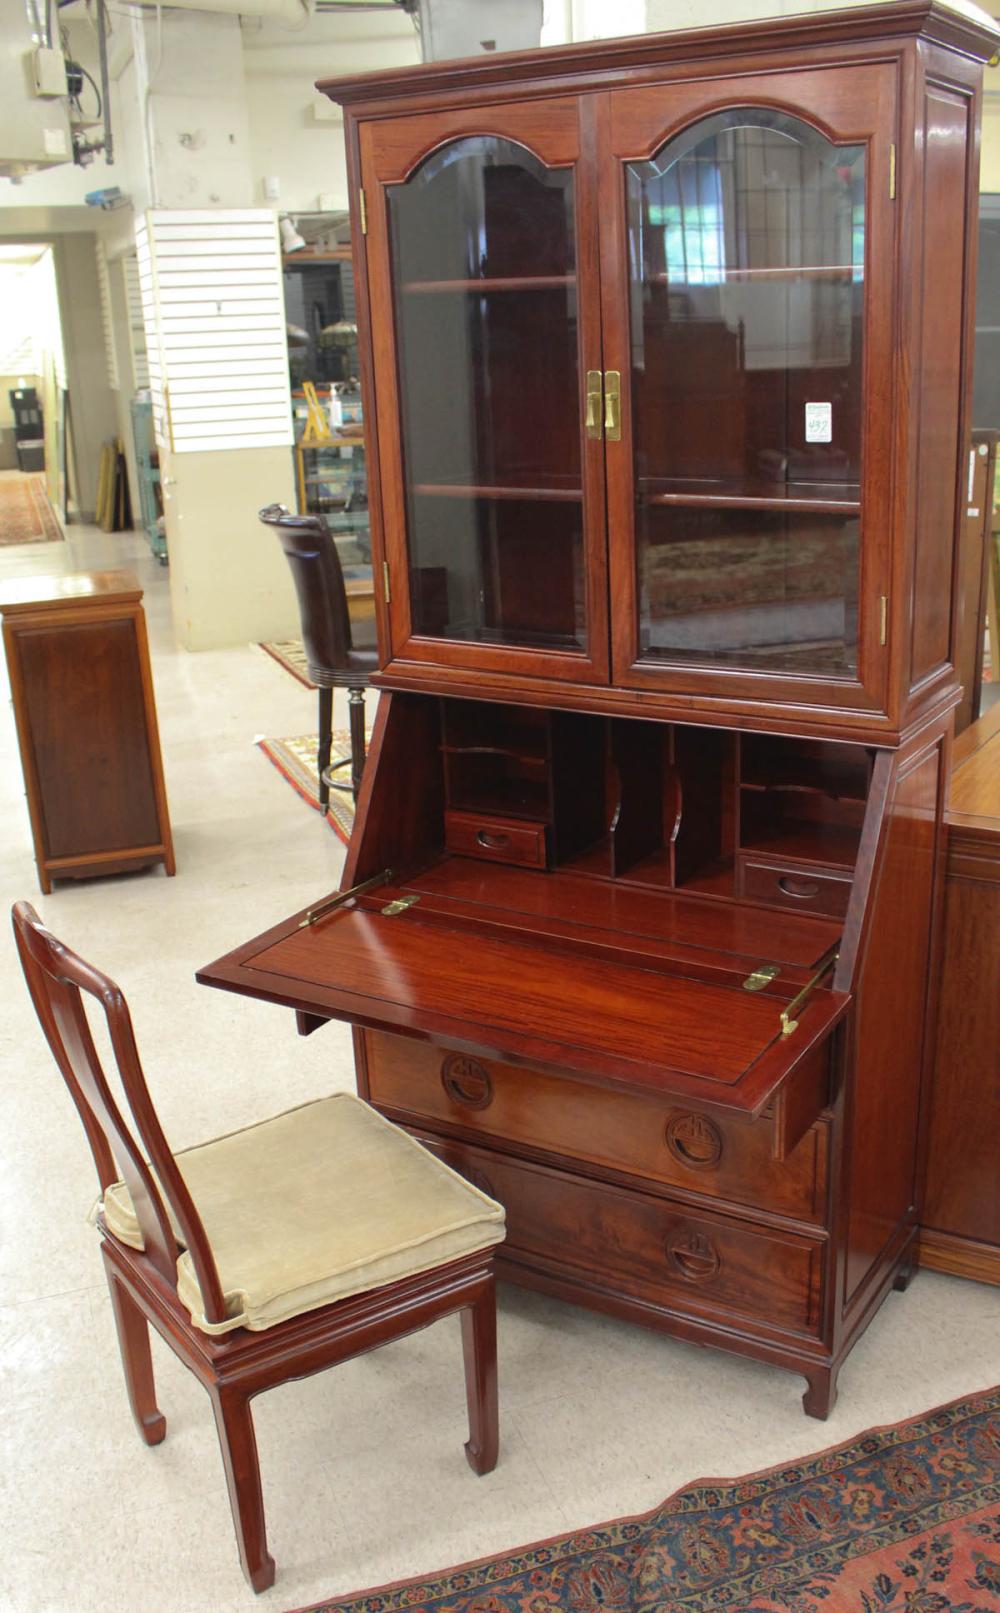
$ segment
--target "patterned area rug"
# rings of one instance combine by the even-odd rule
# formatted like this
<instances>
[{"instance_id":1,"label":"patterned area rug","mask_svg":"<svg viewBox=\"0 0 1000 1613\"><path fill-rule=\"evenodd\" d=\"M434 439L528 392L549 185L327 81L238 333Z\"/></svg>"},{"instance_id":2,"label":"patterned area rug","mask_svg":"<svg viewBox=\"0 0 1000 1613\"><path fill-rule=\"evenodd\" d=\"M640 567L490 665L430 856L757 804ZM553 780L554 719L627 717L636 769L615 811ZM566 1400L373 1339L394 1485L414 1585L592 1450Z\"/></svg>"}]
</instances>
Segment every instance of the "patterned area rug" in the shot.
<instances>
[{"instance_id":1,"label":"patterned area rug","mask_svg":"<svg viewBox=\"0 0 1000 1613\"><path fill-rule=\"evenodd\" d=\"M316 759L318 740L316 734L281 739L263 738L257 741L258 746L302 799L316 811L320 810ZM330 804L326 814L327 822L346 846L349 842L354 823L354 800L350 790L332 789L330 795ZM350 741L348 732L334 730L331 763L350 758ZM349 781L350 766L342 769L339 776L345 783Z\"/></svg>"},{"instance_id":2,"label":"patterned area rug","mask_svg":"<svg viewBox=\"0 0 1000 1613\"><path fill-rule=\"evenodd\" d=\"M302 684L311 690L317 688L309 677L304 649L301 639L260 642L259 647Z\"/></svg>"},{"instance_id":3,"label":"patterned area rug","mask_svg":"<svg viewBox=\"0 0 1000 1613\"><path fill-rule=\"evenodd\" d=\"M651 1512L544 1542L443 1573L319 1604L300 1613L622 1613L996 1613L1000 1606L1000 1389L994 1389L903 1423L868 1432L847 1443L796 1463L734 1480L700 1481L678 1492Z\"/></svg>"},{"instance_id":4,"label":"patterned area rug","mask_svg":"<svg viewBox=\"0 0 1000 1613\"><path fill-rule=\"evenodd\" d=\"M17 471L0 472L0 546L64 541L64 534L49 501L44 478L41 473L28 474Z\"/></svg>"}]
</instances>

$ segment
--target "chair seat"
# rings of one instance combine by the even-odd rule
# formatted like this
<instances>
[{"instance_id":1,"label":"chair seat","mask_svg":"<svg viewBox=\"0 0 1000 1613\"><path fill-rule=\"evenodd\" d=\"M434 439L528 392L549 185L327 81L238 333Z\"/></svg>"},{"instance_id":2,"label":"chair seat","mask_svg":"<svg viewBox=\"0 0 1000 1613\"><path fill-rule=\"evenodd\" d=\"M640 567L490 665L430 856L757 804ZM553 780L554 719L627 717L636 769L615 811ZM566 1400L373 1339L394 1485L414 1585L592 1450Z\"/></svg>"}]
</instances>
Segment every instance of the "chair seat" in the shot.
<instances>
[{"instance_id":1,"label":"chair seat","mask_svg":"<svg viewBox=\"0 0 1000 1613\"><path fill-rule=\"evenodd\" d=\"M204 1318L201 1294L188 1253L178 1258L178 1293L198 1328L215 1335L240 1327L258 1331L352 1294L370 1291L503 1241L504 1210L352 1093L340 1093L175 1155L204 1225L226 1297L227 1321L210 1325ZM144 1247L127 1186L119 1181L104 1192L103 1209L107 1230L134 1249Z\"/></svg>"}]
</instances>

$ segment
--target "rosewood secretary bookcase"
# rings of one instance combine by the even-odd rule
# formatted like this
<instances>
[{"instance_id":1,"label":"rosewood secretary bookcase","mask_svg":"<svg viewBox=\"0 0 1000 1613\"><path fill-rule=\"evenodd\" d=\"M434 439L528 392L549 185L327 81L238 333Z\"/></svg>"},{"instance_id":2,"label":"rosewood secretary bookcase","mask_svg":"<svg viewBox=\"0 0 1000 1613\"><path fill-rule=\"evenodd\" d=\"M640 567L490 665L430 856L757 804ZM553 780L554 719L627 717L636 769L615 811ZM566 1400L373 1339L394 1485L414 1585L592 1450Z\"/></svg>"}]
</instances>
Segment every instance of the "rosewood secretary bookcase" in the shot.
<instances>
[{"instance_id":1,"label":"rosewood secretary bookcase","mask_svg":"<svg viewBox=\"0 0 1000 1613\"><path fill-rule=\"evenodd\" d=\"M336 1017L354 1024L360 1091L507 1206L509 1233L497 1265L511 1280L687 1338L754 1356L805 1376L807 1412L827 1416L843 1359L889 1290L908 1280L918 1219L924 1076L934 1021L943 799L954 705L955 553L967 419L981 72L1000 36L989 18L906 0L869 9L432 65L320 86L345 106L372 483L383 692L341 892L203 970L200 979L293 1006L305 1033Z\"/></svg>"}]
</instances>

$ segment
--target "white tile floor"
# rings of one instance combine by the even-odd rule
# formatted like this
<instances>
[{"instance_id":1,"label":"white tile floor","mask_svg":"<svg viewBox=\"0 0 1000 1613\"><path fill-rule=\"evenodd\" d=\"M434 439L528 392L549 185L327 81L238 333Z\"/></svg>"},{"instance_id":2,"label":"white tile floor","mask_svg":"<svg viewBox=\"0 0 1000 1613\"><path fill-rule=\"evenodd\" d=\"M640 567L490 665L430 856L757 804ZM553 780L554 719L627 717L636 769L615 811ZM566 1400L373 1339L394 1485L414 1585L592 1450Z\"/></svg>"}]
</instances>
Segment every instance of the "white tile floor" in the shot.
<instances>
[{"instance_id":1,"label":"white tile floor","mask_svg":"<svg viewBox=\"0 0 1000 1613\"><path fill-rule=\"evenodd\" d=\"M276 1586L261 1603L284 1611L332 1594L434 1569L649 1506L689 1479L737 1473L798 1456L1000 1380L1000 1290L919 1273L907 1295L892 1295L842 1372L840 1403L826 1427L803 1417L797 1378L714 1351L703 1351L508 1288L500 1299L502 1458L493 1476L476 1479L463 1459L464 1405L457 1326L449 1322L362 1360L258 1399L256 1417ZM352 1082L349 1034L337 1025L300 1040L287 1012L195 986L194 969L336 884L343 853L334 835L298 801L251 743L256 734L304 732L313 721L313 697L247 647L188 656L172 644L167 579L140 539L79 530L65 544L0 551L0 576L129 563L143 579L179 872L61 884L49 899L38 896L11 713L0 701L3 897L30 896L55 931L119 979L129 996L147 1072L168 1135L178 1147ZM17 1612L102 1613L123 1605L140 1613L222 1613L255 1605L239 1569L212 1420L204 1393L162 1345L153 1344L168 1438L155 1451L141 1447L127 1408L93 1230L84 1221L96 1186L83 1134L35 1024L10 943L0 946L3 1146L0 1306L0 1608Z\"/></svg>"}]
</instances>

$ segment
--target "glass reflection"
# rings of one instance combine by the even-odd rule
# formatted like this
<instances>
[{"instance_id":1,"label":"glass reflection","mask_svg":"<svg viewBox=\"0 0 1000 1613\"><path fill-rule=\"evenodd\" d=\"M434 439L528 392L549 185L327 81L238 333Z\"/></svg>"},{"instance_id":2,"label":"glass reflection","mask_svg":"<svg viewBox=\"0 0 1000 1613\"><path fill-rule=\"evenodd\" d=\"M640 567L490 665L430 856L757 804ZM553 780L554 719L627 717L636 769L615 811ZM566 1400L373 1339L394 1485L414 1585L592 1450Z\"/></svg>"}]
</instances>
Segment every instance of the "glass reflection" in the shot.
<instances>
[{"instance_id":1,"label":"glass reflection","mask_svg":"<svg viewBox=\"0 0 1000 1613\"><path fill-rule=\"evenodd\" d=\"M738 109L704 120L626 172L630 262L634 440L636 457L640 653L647 657L839 675L856 671L865 223L863 147L837 147L800 120L768 110Z\"/></svg>"},{"instance_id":2,"label":"glass reflection","mask_svg":"<svg viewBox=\"0 0 1000 1613\"><path fill-rule=\"evenodd\" d=\"M486 136L459 140L434 152L406 182L389 188L388 197L399 370L412 618L416 633L468 642L573 649L586 645L573 184L570 170L550 170L517 143Z\"/></svg>"}]
</instances>

